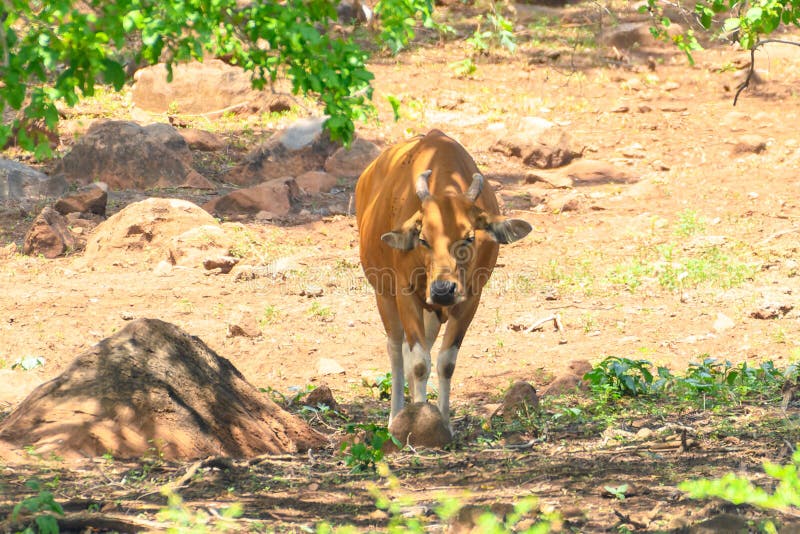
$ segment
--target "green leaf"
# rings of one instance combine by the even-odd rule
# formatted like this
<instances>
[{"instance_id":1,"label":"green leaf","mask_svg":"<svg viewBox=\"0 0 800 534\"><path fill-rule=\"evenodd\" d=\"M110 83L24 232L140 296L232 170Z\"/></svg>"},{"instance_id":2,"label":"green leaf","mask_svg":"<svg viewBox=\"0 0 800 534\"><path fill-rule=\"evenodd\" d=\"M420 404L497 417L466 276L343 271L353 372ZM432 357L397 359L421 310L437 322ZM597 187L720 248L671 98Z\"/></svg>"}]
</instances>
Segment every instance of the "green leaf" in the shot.
<instances>
[{"instance_id":1,"label":"green leaf","mask_svg":"<svg viewBox=\"0 0 800 534\"><path fill-rule=\"evenodd\" d=\"M389 102L392 108L393 113L395 122L399 121L400 117L399 108L401 103L399 99L393 95L386 95L386 98Z\"/></svg>"}]
</instances>

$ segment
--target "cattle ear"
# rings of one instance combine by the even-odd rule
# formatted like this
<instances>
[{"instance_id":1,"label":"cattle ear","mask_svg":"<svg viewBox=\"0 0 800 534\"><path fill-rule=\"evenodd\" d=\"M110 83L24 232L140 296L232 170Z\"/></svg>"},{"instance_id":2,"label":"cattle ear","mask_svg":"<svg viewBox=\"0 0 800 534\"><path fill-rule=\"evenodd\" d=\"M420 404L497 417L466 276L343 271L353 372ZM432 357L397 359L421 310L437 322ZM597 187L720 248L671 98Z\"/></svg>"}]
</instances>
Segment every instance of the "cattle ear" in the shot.
<instances>
[{"instance_id":1,"label":"cattle ear","mask_svg":"<svg viewBox=\"0 0 800 534\"><path fill-rule=\"evenodd\" d=\"M507 219L503 217L494 217L492 218L486 217L481 221L483 224L481 229L485 230L494 240L501 244L508 244L520 240L529 234L533 227L526 221L519 219Z\"/></svg>"},{"instance_id":2,"label":"cattle ear","mask_svg":"<svg viewBox=\"0 0 800 534\"><path fill-rule=\"evenodd\" d=\"M403 224L400 229L388 232L381 236L381 240L389 246L396 249L404 251L409 251L417 246L419 239L419 235L421 228L422 217L420 213L417 213Z\"/></svg>"},{"instance_id":3,"label":"cattle ear","mask_svg":"<svg viewBox=\"0 0 800 534\"><path fill-rule=\"evenodd\" d=\"M406 231L400 230L398 231L393 231L385 233L381 237L382 241L392 248L404 251L408 251L415 248L418 238L418 233L414 231Z\"/></svg>"}]
</instances>

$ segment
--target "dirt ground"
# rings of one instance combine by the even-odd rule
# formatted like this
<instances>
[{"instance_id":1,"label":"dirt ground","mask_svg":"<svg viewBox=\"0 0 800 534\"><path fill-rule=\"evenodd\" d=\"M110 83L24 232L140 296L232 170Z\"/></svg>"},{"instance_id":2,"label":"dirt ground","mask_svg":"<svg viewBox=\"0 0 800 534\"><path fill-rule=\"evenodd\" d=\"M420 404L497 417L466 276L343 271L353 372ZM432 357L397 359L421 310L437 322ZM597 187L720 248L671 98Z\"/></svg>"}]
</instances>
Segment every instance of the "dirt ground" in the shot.
<instances>
[{"instance_id":1,"label":"dirt ground","mask_svg":"<svg viewBox=\"0 0 800 534\"><path fill-rule=\"evenodd\" d=\"M712 412L700 410L644 421L615 420L609 428L678 424L692 428L695 444L609 439L606 432L576 428L540 433L524 448L508 448L506 439L488 440L479 427L513 381L527 380L540 390L580 358L596 363L608 355L645 359L679 372L705 357L756 364L769 359L783 367L800 358L800 307L771 319L754 318L756 311L796 302L800 289L798 243L800 232L800 102L797 48L773 46L758 53L759 80L732 105L733 95L750 55L722 45L697 53L694 67L667 44L649 53L622 53L604 46L576 48L539 26L520 35L520 51L476 58L477 71L469 78L456 77L451 64L468 56L464 41L437 42L435 38L396 57L378 56L371 65L380 119L358 127L358 134L382 146L436 127L459 140L471 152L488 179L496 182L508 212L534 226L529 238L502 248L499 262L458 360L452 395L458 439L451 450L396 454L387 461L398 483L376 482L387 495L411 497L416 513L433 508L441 494L457 497L466 503L513 503L523 496L537 496L541 508L561 511L567 531L674 530L729 511L758 521L756 510L687 499L675 486L684 479L736 471L756 477L764 460L783 461L799 436L796 416L773 406L743 407L728 417L732 430L720 432ZM251 383L290 398L310 385L328 384L352 422L385 424L389 404L364 384L389 371L385 343L372 295L360 273L354 215L342 214L286 225L245 224L258 241L247 251L263 264L292 265L284 274L245 282L188 268L163 277L148 269L80 269L80 256L49 260L16 255L2 261L0 277L0 412L7 414L37 385L61 373L76 355L116 331L131 317L153 317L177 324L232 361ZM190 509L207 511L241 502L245 515L235 528L257 531L303 531L323 521L381 530L388 521L369 492L377 477L351 473L334 450L202 469L178 490ZM28 464L0 466L0 520L28 491L23 482L34 476L48 482L69 513L91 510L149 519L166 504L158 486L183 474L189 466L145 458L139 462L99 459L68 463L32 455ZM596 183L558 190L530 180L533 169L490 149L501 126L525 116L543 117L565 127L590 159L610 162L638 180L633 183ZM226 319L242 305L262 317L263 337L226 337ZM567 29L594 32L599 15L590 7L570 7ZM530 333L518 328L555 313L563 318L564 335L549 329ZM47 363L33 370L10 369L23 356L42 356ZM342 440L343 421L334 417L316 426ZM604 496L603 486L630 484L625 501ZM321 376L319 358L335 359L345 372ZM145 194L112 193L111 212ZM22 238L24 222L3 230L1 244ZM386 94L400 98L402 119L394 123ZM760 432L762 421L785 420L782 432ZM732 327L714 329L721 312L733 321ZM156 196L175 194L202 202L200 194L157 191ZM430 515L430 531L444 528ZM337 201L353 192L347 184ZM566 210L557 207L574 197Z\"/></svg>"}]
</instances>

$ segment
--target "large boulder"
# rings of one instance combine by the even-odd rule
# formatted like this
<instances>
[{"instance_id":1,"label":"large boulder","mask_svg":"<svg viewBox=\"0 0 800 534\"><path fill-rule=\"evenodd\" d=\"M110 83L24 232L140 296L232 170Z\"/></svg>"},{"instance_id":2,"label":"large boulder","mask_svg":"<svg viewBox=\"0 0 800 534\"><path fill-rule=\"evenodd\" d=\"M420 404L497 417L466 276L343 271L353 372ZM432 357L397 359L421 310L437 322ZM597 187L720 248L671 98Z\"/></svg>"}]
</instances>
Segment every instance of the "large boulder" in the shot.
<instances>
[{"instance_id":1,"label":"large boulder","mask_svg":"<svg viewBox=\"0 0 800 534\"><path fill-rule=\"evenodd\" d=\"M327 159L338 149L339 145L331 141L328 135L323 129L325 117L299 120L245 156L244 161L229 171L224 177L225 181L237 185L248 186L287 176L295 177L307 172L322 169Z\"/></svg>"},{"instance_id":2,"label":"large boulder","mask_svg":"<svg viewBox=\"0 0 800 534\"><path fill-rule=\"evenodd\" d=\"M53 174L63 176L67 181L82 184L103 181L113 190L130 189L142 190L158 187L184 187L214 189L214 185L192 168L192 155L185 140L174 127L167 124L152 124L144 127L134 122L124 121L101 121L93 124L84 136L79 139L72 149L56 166Z\"/></svg>"},{"instance_id":3,"label":"large boulder","mask_svg":"<svg viewBox=\"0 0 800 534\"><path fill-rule=\"evenodd\" d=\"M324 167L326 172L338 177L347 178L357 178L366 168L372 161L380 155L381 151L375 144L365 140L357 139L348 148L342 147L335 151L326 161Z\"/></svg>"},{"instance_id":4,"label":"large boulder","mask_svg":"<svg viewBox=\"0 0 800 534\"><path fill-rule=\"evenodd\" d=\"M62 374L34 390L0 425L0 439L18 447L31 446L39 455L52 453L67 457L98 456L109 453L120 458L139 458L154 448L167 460L190 460L223 454L238 458L249 458L264 454L297 452L325 445L326 440L303 421L283 410L249 383L228 360L219 356L199 339L166 322L154 319L137 319L77 357Z\"/></svg>"},{"instance_id":5,"label":"large boulder","mask_svg":"<svg viewBox=\"0 0 800 534\"><path fill-rule=\"evenodd\" d=\"M574 159L581 156L583 149L577 146L567 131L552 122L536 117L523 117L509 130L514 133L506 133L499 138L490 149L508 156L521 158L526 165L542 169L548 169L560 167L569 163Z\"/></svg>"},{"instance_id":6,"label":"large boulder","mask_svg":"<svg viewBox=\"0 0 800 534\"><path fill-rule=\"evenodd\" d=\"M87 243L84 255L80 261L91 267L99 266L141 264L156 264L164 260L187 265L180 258L190 258L199 265L203 262L193 254L175 252L176 244L183 243L189 245L199 242L214 246L220 238L217 234L206 231L198 239L177 239L188 231L201 227L219 227L219 223L206 211L192 203L184 200L159 198L150 198L129 205L109 218L97 227ZM209 254L227 253L227 243L221 243L219 250L215 249Z\"/></svg>"},{"instance_id":7,"label":"large boulder","mask_svg":"<svg viewBox=\"0 0 800 534\"><path fill-rule=\"evenodd\" d=\"M268 181L259 185L234 191L207 203L202 207L207 211L230 220L235 220L257 215L261 218L270 218L283 217L289 214L293 203L301 194L299 187L293 178L286 177Z\"/></svg>"},{"instance_id":8,"label":"large boulder","mask_svg":"<svg viewBox=\"0 0 800 534\"><path fill-rule=\"evenodd\" d=\"M173 81L167 82L168 73L164 63L143 68L135 73L132 94L133 103L140 109L157 113L210 114L231 111L246 113L266 111L280 112L291 108L290 87L282 94L269 91L259 91L252 88L251 76L240 67L229 65L220 60L213 59L207 61L173 65Z\"/></svg>"},{"instance_id":9,"label":"large boulder","mask_svg":"<svg viewBox=\"0 0 800 534\"><path fill-rule=\"evenodd\" d=\"M27 208L40 201L61 196L67 191L68 185L65 179L59 176L49 176L16 161L0 158L0 203L13 202Z\"/></svg>"}]
</instances>

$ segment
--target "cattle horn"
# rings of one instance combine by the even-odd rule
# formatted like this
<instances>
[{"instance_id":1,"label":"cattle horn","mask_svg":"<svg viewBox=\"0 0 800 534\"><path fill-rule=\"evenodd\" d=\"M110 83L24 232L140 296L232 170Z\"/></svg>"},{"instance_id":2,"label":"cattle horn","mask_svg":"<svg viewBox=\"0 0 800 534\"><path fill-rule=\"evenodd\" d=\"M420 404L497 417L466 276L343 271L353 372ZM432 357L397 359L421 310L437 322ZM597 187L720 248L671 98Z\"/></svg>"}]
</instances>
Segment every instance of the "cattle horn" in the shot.
<instances>
[{"instance_id":1,"label":"cattle horn","mask_svg":"<svg viewBox=\"0 0 800 534\"><path fill-rule=\"evenodd\" d=\"M416 193L420 200L420 201L424 201L430 194L428 182L429 178L433 171L429 169L419 175L417 179L416 186Z\"/></svg>"},{"instance_id":2,"label":"cattle horn","mask_svg":"<svg viewBox=\"0 0 800 534\"><path fill-rule=\"evenodd\" d=\"M482 175L476 172L473 176L473 180L468 190L466 191L465 195L470 201L475 202L475 201L481 193L484 185L484 179Z\"/></svg>"}]
</instances>

